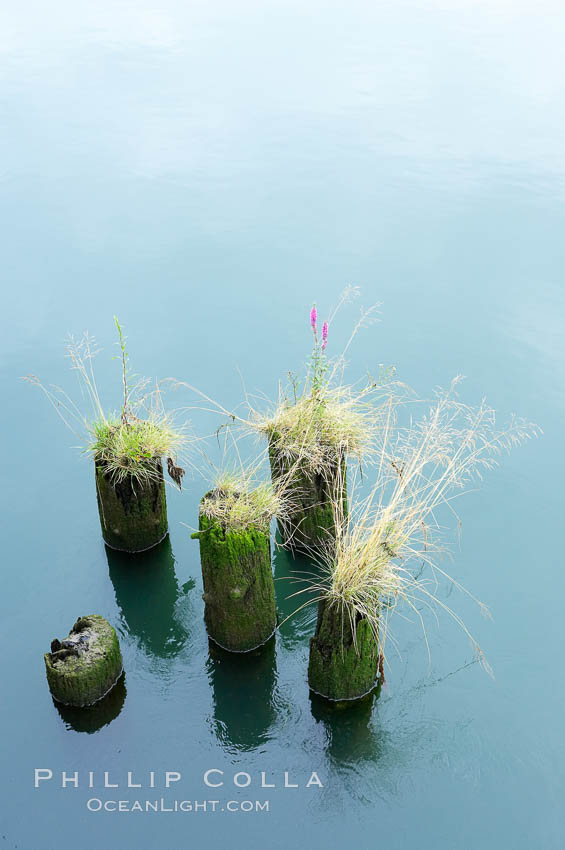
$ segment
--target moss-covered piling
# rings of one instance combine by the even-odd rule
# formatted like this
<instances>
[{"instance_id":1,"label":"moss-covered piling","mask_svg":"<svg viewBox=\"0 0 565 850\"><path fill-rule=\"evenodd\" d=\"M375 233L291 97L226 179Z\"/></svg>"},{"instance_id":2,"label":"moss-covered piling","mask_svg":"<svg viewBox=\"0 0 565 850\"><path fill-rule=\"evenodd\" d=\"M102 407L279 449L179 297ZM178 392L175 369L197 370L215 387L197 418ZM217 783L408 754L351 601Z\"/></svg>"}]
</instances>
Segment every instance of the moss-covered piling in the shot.
<instances>
[{"instance_id":1,"label":"moss-covered piling","mask_svg":"<svg viewBox=\"0 0 565 850\"><path fill-rule=\"evenodd\" d=\"M118 550L130 552L140 552L151 548L159 543L166 535L168 530L165 485L161 459L152 459L149 475L140 481L128 475L120 481L113 481L111 477L99 464L95 465L97 499L103 538L107 545Z\"/></svg>"},{"instance_id":2,"label":"moss-covered piling","mask_svg":"<svg viewBox=\"0 0 565 850\"><path fill-rule=\"evenodd\" d=\"M199 539L204 590L205 620L209 636L222 647L234 652L250 651L265 642L276 629L276 607L271 562L270 538L268 525L262 528L252 526L236 530L226 529L218 520L199 513L199 531L191 536ZM205 499L213 498L214 492L206 494Z\"/></svg>"},{"instance_id":3,"label":"moss-covered piling","mask_svg":"<svg viewBox=\"0 0 565 850\"><path fill-rule=\"evenodd\" d=\"M88 615L77 620L67 637L61 641L54 639L51 644L51 651L44 656L47 678L52 696L58 701L67 705L79 707L92 705L107 694L120 677L123 669L122 657L115 629L100 615Z\"/></svg>"},{"instance_id":4,"label":"moss-covered piling","mask_svg":"<svg viewBox=\"0 0 565 850\"><path fill-rule=\"evenodd\" d=\"M311 638L308 677L309 686L316 693L328 699L339 701L346 701L360 699L372 691L376 684L379 661L379 647L378 642L367 620L357 615L354 635L349 614L340 604L324 599L319 602L315 636Z\"/></svg>"},{"instance_id":5,"label":"moss-covered piling","mask_svg":"<svg viewBox=\"0 0 565 850\"><path fill-rule=\"evenodd\" d=\"M278 519L278 526L284 547L298 551L315 551L326 547L335 535L335 506L341 504L344 518L347 513L347 496L346 459L337 453L334 461L322 472L313 471L304 460L297 462L283 456L277 447L278 439L276 433L271 439L269 445L269 457L273 484L283 481L285 493L292 507L287 517Z\"/></svg>"}]
</instances>

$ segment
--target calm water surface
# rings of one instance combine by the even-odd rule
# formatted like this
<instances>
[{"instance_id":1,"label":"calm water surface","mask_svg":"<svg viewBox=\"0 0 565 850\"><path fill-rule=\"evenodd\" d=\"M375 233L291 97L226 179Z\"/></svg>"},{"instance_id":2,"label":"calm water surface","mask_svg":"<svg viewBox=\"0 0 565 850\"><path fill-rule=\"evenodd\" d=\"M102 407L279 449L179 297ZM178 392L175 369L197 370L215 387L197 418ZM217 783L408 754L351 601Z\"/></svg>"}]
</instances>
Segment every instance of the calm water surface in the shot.
<instances>
[{"instance_id":1,"label":"calm water surface","mask_svg":"<svg viewBox=\"0 0 565 850\"><path fill-rule=\"evenodd\" d=\"M469 850L559 848L563 846L564 735L562 514L564 387L565 11L561 2L488 0L323 3L142 0L121 3L20 0L0 9L0 232L4 293L2 322L4 583L1 621L3 655L1 845L26 850L216 847L281 848L289 846ZM515 452L460 507L464 531L449 570L491 607L492 623L462 598L454 601L485 650L496 676L493 681L475 664L468 641L452 624L429 625L431 663L416 624L399 619L388 681L375 705L337 718L310 700L305 680L311 614L288 621L263 654L236 660L209 650L203 623L198 545L188 537L206 481L189 473L184 494L169 491L170 542L135 561L106 551L100 537L91 469L51 410L19 377L32 371L57 384L72 385L62 347L67 332L91 331L103 347L97 371L109 407L120 404L111 315L117 312L127 329L133 365L140 374L177 377L200 386L230 407L242 398L241 374L249 391L274 395L278 378L301 365L309 350L307 310L314 299L324 315L348 282L363 287L362 303L382 302L380 323L361 332L351 353L352 377L387 362L423 394L463 373L465 401L486 397L503 415L515 410L543 426L544 437ZM127 675L98 716L56 708L45 685L42 655L52 639L88 611L104 614L119 630ZM169 798L271 800L271 813L93 814L85 809L91 790L32 785L33 767L113 773L180 770L184 783ZM206 793L200 776L209 768L252 773L252 788ZM301 783L317 769L325 788L283 789L284 770ZM353 305L331 329L336 350L358 314ZM277 552L274 573L282 580L298 566ZM288 580L276 583L281 615L290 610ZM154 797L151 791L99 791L96 797ZM279 785L268 792L257 787L261 769ZM193 430L204 434L210 422L194 414Z\"/></svg>"}]
</instances>

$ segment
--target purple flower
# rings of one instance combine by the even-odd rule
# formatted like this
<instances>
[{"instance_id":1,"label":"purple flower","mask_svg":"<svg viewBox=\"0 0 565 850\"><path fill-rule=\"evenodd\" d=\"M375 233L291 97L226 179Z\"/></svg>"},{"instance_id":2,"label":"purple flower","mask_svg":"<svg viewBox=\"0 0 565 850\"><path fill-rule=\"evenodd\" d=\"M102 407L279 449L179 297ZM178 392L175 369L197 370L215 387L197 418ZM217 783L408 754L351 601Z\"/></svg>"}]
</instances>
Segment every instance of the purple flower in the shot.
<instances>
[{"instance_id":1,"label":"purple flower","mask_svg":"<svg viewBox=\"0 0 565 850\"><path fill-rule=\"evenodd\" d=\"M328 324L326 320L323 324L322 331L322 351L326 349L327 344L328 334Z\"/></svg>"},{"instance_id":2,"label":"purple flower","mask_svg":"<svg viewBox=\"0 0 565 850\"><path fill-rule=\"evenodd\" d=\"M311 310L310 315L310 323L312 328L315 334L317 331L317 312L316 305L314 304Z\"/></svg>"}]
</instances>

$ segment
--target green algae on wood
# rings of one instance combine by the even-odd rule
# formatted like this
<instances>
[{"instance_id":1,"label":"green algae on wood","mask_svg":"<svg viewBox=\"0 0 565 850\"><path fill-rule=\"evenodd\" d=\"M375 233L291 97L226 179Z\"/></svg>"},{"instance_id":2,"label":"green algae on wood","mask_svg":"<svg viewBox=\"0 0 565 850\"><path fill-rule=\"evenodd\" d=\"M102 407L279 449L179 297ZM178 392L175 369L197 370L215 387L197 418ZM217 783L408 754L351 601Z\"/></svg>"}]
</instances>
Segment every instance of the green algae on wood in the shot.
<instances>
[{"instance_id":1,"label":"green algae on wood","mask_svg":"<svg viewBox=\"0 0 565 850\"><path fill-rule=\"evenodd\" d=\"M296 462L283 456L277 448L277 435L273 434L269 443L269 457L273 484L284 480L284 489L292 506L287 518L277 520L279 530L284 547L298 551L315 551L326 547L335 536L335 506L341 505L344 517L347 513L347 493L346 460L336 452L335 461L323 472L317 472L309 468L305 461Z\"/></svg>"},{"instance_id":2,"label":"green algae on wood","mask_svg":"<svg viewBox=\"0 0 565 850\"><path fill-rule=\"evenodd\" d=\"M54 639L51 645L51 651L44 656L47 678L52 696L58 701L67 705L82 707L91 705L105 696L119 679L123 670L122 656L115 629L101 615L88 615L77 620L67 637L61 641Z\"/></svg>"},{"instance_id":3,"label":"green algae on wood","mask_svg":"<svg viewBox=\"0 0 565 850\"><path fill-rule=\"evenodd\" d=\"M349 614L339 603L331 603L329 599L321 599L318 605L318 615L315 635L311 638L308 674L309 687L317 694L331 700L342 701L356 700L363 697L372 691L376 684L379 662L379 644L367 619L357 616L354 636Z\"/></svg>"},{"instance_id":4,"label":"green algae on wood","mask_svg":"<svg viewBox=\"0 0 565 850\"><path fill-rule=\"evenodd\" d=\"M161 460L156 458L151 461L151 475L145 479L137 480L128 475L120 481L113 481L110 475L104 471L100 464L95 463L96 486L98 507L103 538L106 544L112 548L129 552L140 552L156 546L166 535L168 530L165 485Z\"/></svg>"},{"instance_id":5,"label":"green algae on wood","mask_svg":"<svg viewBox=\"0 0 565 850\"><path fill-rule=\"evenodd\" d=\"M247 652L266 642L276 629L276 606L272 571L269 527L248 527L244 529L232 530L223 527L220 522L201 513L199 519L199 531L191 536L199 539L204 590L203 597L205 604L205 622L210 638L224 648L233 652ZM206 499L214 496L212 492L205 495Z\"/></svg>"}]
</instances>

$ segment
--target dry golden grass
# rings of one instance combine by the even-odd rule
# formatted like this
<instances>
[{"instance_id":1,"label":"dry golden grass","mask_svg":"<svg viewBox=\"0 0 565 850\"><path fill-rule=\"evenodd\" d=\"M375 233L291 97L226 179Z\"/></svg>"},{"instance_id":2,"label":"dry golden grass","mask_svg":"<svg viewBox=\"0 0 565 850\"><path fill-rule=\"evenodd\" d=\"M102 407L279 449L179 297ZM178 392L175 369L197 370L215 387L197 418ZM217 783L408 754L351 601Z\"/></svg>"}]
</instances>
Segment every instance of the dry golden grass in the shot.
<instances>
[{"instance_id":1,"label":"dry golden grass","mask_svg":"<svg viewBox=\"0 0 565 850\"><path fill-rule=\"evenodd\" d=\"M282 390L277 404L265 414L252 409L249 424L266 437L279 456L288 462L294 462L319 474L335 466L336 458L354 456L360 461L369 456L380 426L380 415L386 393L376 381L357 391L349 385L325 386L313 392L306 393L294 401Z\"/></svg>"},{"instance_id":2,"label":"dry golden grass","mask_svg":"<svg viewBox=\"0 0 565 850\"><path fill-rule=\"evenodd\" d=\"M235 472L223 471L217 477L212 491L204 497L200 504L200 513L220 523L226 531L242 531L253 527L263 530L269 527L271 520L276 517L283 518L289 513L290 505L282 487L274 486L268 482L256 480L252 472Z\"/></svg>"},{"instance_id":3,"label":"dry golden grass","mask_svg":"<svg viewBox=\"0 0 565 850\"><path fill-rule=\"evenodd\" d=\"M423 609L441 610L455 620L471 640L479 659L488 667L479 646L469 633L461 618L436 595L439 575L454 584L460 591L471 595L438 566L444 532L436 515L446 509L456 517L452 502L486 471L497 465L499 455L540 432L536 426L515 417L504 427L498 429L494 411L484 403L475 408L462 404L456 396L457 378L448 392L440 393L424 415L403 427L396 427L396 404L391 398L378 439L375 482L368 495L361 501L354 500L348 517L344 517L340 501L333 504L337 533L335 544L329 545L321 557L323 574L310 582L309 591L316 590L316 599L327 598L347 612L353 629L359 616L368 620L384 651L389 631L390 616L399 603L403 602L424 626Z\"/></svg>"}]
</instances>

